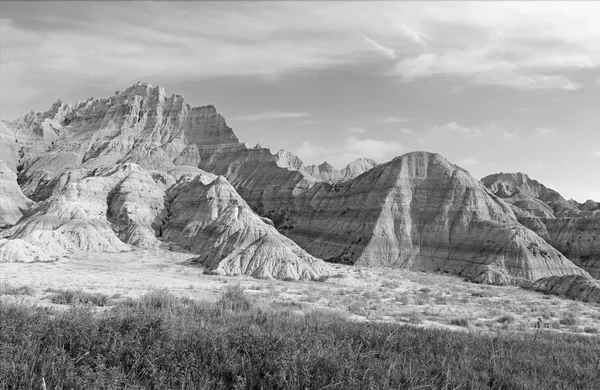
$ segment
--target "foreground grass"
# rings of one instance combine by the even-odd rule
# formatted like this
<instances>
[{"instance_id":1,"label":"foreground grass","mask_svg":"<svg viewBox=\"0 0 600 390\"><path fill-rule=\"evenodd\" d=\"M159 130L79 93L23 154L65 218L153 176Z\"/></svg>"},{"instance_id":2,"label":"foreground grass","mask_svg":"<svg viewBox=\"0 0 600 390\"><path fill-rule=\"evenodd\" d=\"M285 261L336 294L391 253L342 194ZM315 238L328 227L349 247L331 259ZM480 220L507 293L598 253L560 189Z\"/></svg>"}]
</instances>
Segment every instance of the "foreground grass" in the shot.
<instances>
[{"instance_id":1,"label":"foreground grass","mask_svg":"<svg viewBox=\"0 0 600 390\"><path fill-rule=\"evenodd\" d=\"M178 298L164 291L151 293L137 300L127 300L102 313L95 313L91 305L75 306L63 311L0 302L0 389L39 389L43 380L47 388L104 389L118 388L139 389L207 389L222 388L245 389L276 388L286 389L421 388L448 389L594 389L600 381L600 340L597 336L508 334L491 336L467 332L426 329L388 324L350 322L330 313L315 311L300 315L284 305L264 309L252 303L239 288L229 288L216 304Z\"/></svg>"}]
</instances>

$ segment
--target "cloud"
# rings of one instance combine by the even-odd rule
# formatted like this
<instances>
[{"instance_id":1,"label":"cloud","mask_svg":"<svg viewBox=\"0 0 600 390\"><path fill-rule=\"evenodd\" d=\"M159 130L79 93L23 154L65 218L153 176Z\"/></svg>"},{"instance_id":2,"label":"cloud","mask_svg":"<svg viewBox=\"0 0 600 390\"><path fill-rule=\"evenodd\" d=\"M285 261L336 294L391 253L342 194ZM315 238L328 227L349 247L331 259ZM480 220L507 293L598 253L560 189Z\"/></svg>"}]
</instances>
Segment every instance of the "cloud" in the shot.
<instances>
[{"instance_id":1,"label":"cloud","mask_svg":"<svg viewBox=\"0 0 600 390\"><path fill-rule=\"evenodd\" d=\"M409 135L414 134L414 130L413 130L409 128L402 128L400 131L401 133L405 135Z\"/></svg>"},{"instance_id":2,"label":"cloud","mask_svg":"<svg viewBox=\"0 0 600 390\"><path fill-rule=\"evenodd\" d=\"M551 111L544 109L525 108L518 108L515 110L522 112L532 113L539 114L548 113Z\"/></svg>"},{"instance_id":3,"label":"cloud","mask_svg":"<svg viewBox=\"0 0 600 390\"><path fill-rule=\"evenodd\" d=\"M504 133L503 131L503 137L505 138L512 139L517 137L517 134L515 133L513 133L505 131Z\"/></svg>"},{"instance_id":4,"label":"cloud","mask_svg":"<svg viewBox=\"0 0 600 390\"><path fill-rule=\"evenodd\" d=\"M365 132L366 131L362 128L356 127L347 127L345 130L345 131L350 133L361 134Z\"/></svg>"},{"instance_id":5,"label":"cloud","mask_svg":"<svg viewBox=\"0 0 600 390\"><path fill-rule=\"evenodd\" d=\"M429 42L427 41L431 40L431 37L421 33L418 31L412 28L406 23L402 24L402 29L407 37L410 39L414 42L426 48L427 47Z\"/></svg>"},{"instance_id":6,"label":"cloud","mask_svg":"<svg viewBox=\"0 0 600 390\"><path fill-rule=\"evenodd\" d=\"M430 128L430 131L436 132L461 134L467 137L467 138L481 136L483 133L481 129L460 125L455 122L450 122L446 124L439 126L434 126Z\"/></svg>"},{"instance_id":7,"label":"cloud","mask_svg":"<svg viewBox=\"0 0 600 390\"><path fill-rule=\"evenodd\" d=\"M600 150L596 151L591 152L591 155L596 157L600 157Z\"/></svg>"},{"instance_id":8,"label":"cloud","mask_svg":"<svg viewBox=\"0 0 600 390\"><path fill-rule=\"evenodd\" d=\"M142 8L136 2L96 2L83 9L59 2L9 2L3 4L0 22L3 115L10 111L21 94L28 96L39 91L67 91L91 85L119 89L133 80L166 80L174 82L224 77L252 77L264 80L277 80L290 72L358 66L367 60L385 62L389 74L406 82L436 76L452 76L469 86L500 86L523 91L540 90L574 90L582 87L576 71L600 67L600 27L596 15L600 14L600 2L584 2L574 5L560 2L433 2L424 5L413 2L264 2L238 3L188 2L176 8L167 2L146 2Z\"/></svg>"},{"instance_id":9,"label":"cloud","mask_svg":"<svg viewBox=\"0 0 600 390\"><path fill-rule=\"evenodd\" d=\"M409 120L410 119L399 117L385 117L378 120L379 123L388 124L404 122Z\"/></svg>"},{"instance_id":10,"label":"cloud","mask_svg":"<svg viewBox=\"0 0 600 390\"><path fill-rule=\"evenodd\" d=\"M235 117L230 119L244 121L251 121L274 120L281 119L300 118L308 116L308 113L296 112L266 111L268 112L264 112Z\"/></svg>"},{"instance_id":11,"label":"cloud","mask_svg":"<svg viewBox=\"0 0 600 390\"><path fill-rule=\"evenodd\" d=\"M405 149L403 145L396 141L389 141L370 139L362 139L355 136L350 136L345 139L336 146L322 146L313 142L305 141L296 149L292 151L301 158L307 165L312 164L319 164L325 161L340 169L346 166L349 162L361 157L371 158L379 162L385 162L403 153Z\"/></svg>"},{"instance_id":12,"label":"cloud","mask_svg":"<svg viewBox=\"0 0 600 390\"><path fill-rule=\"evenodd\" d=\"M380 53L384 56L392 60L396 58L396 54L394 50L390 48L384 46L372 39L361 33L359 34L369 43Z\"/></svg>"},{"instance_id":13,"label":"cloud","mask_svg":"<svg viewBox=\"0 0 600 390\"><path fill-rule=\"evenodd\" d=\"M546 128L540 127L533 130L534 134L543 135L541 136L549 135L553 134L557 132L557 130L553 128Z\"/></svg>"}]
</instances>

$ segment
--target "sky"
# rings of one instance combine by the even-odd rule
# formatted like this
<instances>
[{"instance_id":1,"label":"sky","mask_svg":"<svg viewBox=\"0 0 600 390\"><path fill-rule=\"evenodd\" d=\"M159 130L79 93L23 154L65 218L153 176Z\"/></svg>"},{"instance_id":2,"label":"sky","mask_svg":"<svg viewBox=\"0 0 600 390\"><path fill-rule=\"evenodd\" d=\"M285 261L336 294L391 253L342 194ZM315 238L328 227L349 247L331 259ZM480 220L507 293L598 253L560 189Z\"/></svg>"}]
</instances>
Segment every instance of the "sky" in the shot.
<instances>
[{"instance_id":1,"label":"sky","mask_svg":"<svg viewBox=\"0 0 600 390\"><path fill-rule=\"evenodd\" d=\"M45 111L58 99L75 103L88 97L108 97L140 80L165 87L167 94L181 93L192 106L214 104L242 141L270 148L273 153L282 148L296 153L307 165L328 162L339 169L360 155L384 162L408 152L420 150L436 152L480 178L495 172L523 172L568 198L600 200L600 2L526 2L458 1L411 2L407 1L369 2L254 1L234 2L176 1L140 2L31 2L1 1L0 6L0 118L13 120L31 110Z\"/></svg>"}]
</instances>

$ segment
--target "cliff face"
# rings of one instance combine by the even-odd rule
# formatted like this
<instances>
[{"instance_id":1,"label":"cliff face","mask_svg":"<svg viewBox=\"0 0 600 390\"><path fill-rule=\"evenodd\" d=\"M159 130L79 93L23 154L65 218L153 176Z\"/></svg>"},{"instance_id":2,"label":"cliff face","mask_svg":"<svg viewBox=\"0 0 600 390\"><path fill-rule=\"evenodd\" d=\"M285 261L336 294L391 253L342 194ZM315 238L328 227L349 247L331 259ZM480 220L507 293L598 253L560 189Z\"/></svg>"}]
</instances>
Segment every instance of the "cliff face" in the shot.
<instances>
[{"instance_id":1,"label":"cliff face","mask_svg":"<svg viewBox=\"0 0 600 390\"><path fill-rule=\"evenodd\" d=\"M595 201L589 200L582 205L572 200L567 201L557 192L548 188L536 181L521 173L511 174L501 173L487 176L481 180L491 191L508 203L512 205L520 223L534 231L552 246L557 249L577 265L590 273L594 278L600 278L600 209Z\"/></svg>"},{"instance_id":2,"label":"cliff face","mask_svg":"<svg viewBox=\"0 0 600 390\"><path fill-rule=\"evenodd\" d=\"M25 197L19 186L18 186L16 173L4 162L3 158L0 158L0 227L9 226L15 224L22 216L24 211L33 206L34 202Z\"/></svg>"},{"instance_id":3,"label":"cliff face","mask_svg":"<svg viewBox=\"0 0 600 390\"><path fill-rule=\"evenodd\" d=\"M165 170L175 165L196 164L199 160L198 148L207 150L240 144L232 131L226 124L223 117L217 113L213 106L191 107L184 102L183 96L175 94L167 98L163 88L139 83L122 92L118 92L108 99L90 99L73 106L57 102L48 112L41 114L30 113L16 121L4 123L14 131L25 159L18 179L25 193L35 199L42 200L49 193L41 188L48 185L62 172L80 167L91 168L109 164L133 162L144 168Z\"/></svg>"}]
</instances>

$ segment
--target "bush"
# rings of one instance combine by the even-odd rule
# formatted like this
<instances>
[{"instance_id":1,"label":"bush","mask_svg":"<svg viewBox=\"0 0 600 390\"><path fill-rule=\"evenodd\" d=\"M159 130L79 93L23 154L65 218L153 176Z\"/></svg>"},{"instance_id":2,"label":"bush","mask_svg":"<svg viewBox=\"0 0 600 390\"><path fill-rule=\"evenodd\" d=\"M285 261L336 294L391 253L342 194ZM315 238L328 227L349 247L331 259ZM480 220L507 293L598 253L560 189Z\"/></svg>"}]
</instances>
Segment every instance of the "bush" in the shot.
<instances>
[{"instance_id":1,"label":"bush","mask_svg":"<svg viewBox=\"0 0 600 390\"><path fill-rule=\"evenodd\" d=\"M497 321L498 322L502 324L512 324L514 323L516 319L515 318L512 314L507 314L498 318Z\"/></svg>"},{"instance_id":2,"label":"bush","mask_svg":"<svg viewBox=\"0 0 600 390\"><path fill-rule=\"evenodd\" d=\"M247 298L243 289L240 285L235 285L233 286L228 286L224 291L220 299L217 303L219 307L226 310L237 311L245 311L249 310L252 306L251 302Z\"/></svg>"},{"instance_id":3,"label":"bush","mask_svg":"<svg viewBox=\"0 0 600 390\"><path fill-rule=\"evenodd\" d=\"M591 334L594 334L599 333L599 329L595 327L591 326L586 326L583 328L583 332Z\"/></svg>"},{"instance_id":4,"label":"bush","mask_svg":"<svg viewBox=\"0 0 600 390\"><path fill-rule=\"evenodd\" d=\"M562 318L559 321L560 324L569 326L573 326L579 323L576 313L570 311L565 313L564 313Z\"/></svg>"},{"instance_id":5,"label":"bush","mask_svg":"<svg viewBox=\"0 0 600 390\"><path fill-rule=\"evenodd\" d=\"M35 295L35 291L32 287L28 286L21 286L17 287L7 283L3 283L0 287L0 294L11 295L27 295L31 296Z\"/></svg>"},{"instance_id":6,"label":"bush","mask_svg":"<svg viewBox=\"0 0 600 390\"><path fill-rule=\"evenodd\" d=\"M57 293L50 297L52 303L66 305L89 304L97 306L104 306L108 305L110 301L109 297L103 294L97 293L89 293L78 290L52 290Z\"/></svg>"},{"instance_id":7,"label":"bush","mask_svg":"<svg viewBox=\"0 0 600 390\"><path fill-rule=\"evenodd\" d=\"M471 323L470 319L466 318L454 318L449 320L449 324L452 325L464 327L470 327Z\"/></svg>"}]
</instances>

